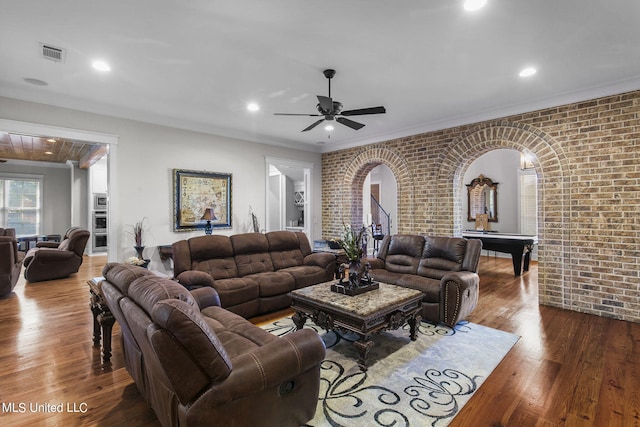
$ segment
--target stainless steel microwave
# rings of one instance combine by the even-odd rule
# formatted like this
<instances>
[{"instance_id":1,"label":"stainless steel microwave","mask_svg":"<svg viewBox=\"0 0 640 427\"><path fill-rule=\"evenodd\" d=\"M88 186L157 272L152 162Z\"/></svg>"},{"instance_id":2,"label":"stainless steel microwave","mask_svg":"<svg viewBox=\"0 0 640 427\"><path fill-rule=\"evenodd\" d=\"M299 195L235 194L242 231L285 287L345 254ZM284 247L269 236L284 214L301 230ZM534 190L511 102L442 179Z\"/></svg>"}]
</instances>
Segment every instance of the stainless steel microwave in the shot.
<instances>
[{"instance_id":1,"label":"stainless steel microwave","mask_svg":"<svg viewBox=\"0 0 640 427\"><path fill-rule=\"evenodd\" d=\"M106 194L94 194L94 210L106 210L107 208L108 201L107 196Z\"/></svg>"}]
</instances>

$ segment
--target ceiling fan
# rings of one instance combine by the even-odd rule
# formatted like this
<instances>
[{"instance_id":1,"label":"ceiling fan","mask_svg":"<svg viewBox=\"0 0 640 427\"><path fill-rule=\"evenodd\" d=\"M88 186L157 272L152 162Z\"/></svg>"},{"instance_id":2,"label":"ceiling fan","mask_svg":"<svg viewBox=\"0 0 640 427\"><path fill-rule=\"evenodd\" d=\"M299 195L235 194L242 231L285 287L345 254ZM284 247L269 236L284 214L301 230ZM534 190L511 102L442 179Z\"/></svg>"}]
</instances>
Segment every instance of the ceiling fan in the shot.
<instances>
[{"instance_id":1,"label":"ceiling fan","mask_svg":"<svg viewBox=\"0 0 640 427\"><path fill-rule=\"evenodd\" d=\"M342 116L353 116L375 114L382 114L387 112L384 106L373 107L353 110L342 110L343 106L340 102L332 100L331 95L331 80L335 75L336 71L332 69L327 69L322 72L328 80L328 96L317 95L318 103L316 106L319 114L274 113L274 115L300 116L319 117L323 117L302 130L302 132L308 131L314 128L325 120L330 121L335 119L338 122L357 131L366 125L349 119Z\"/></svg>"}]
</instances>

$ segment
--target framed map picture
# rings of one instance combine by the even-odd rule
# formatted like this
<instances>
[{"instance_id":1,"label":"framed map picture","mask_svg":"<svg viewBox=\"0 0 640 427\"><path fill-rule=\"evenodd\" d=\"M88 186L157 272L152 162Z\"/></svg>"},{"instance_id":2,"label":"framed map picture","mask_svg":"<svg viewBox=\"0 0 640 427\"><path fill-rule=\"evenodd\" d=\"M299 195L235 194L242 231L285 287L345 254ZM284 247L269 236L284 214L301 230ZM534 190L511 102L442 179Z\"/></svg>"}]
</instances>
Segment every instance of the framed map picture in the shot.
<instances>
[{"instance_id":1,"label":"framed map picture","mask_svg":"<svg viewBox=\"0 0 640 427\"><path fill-rule=\"evenodd\" d=\"M231 228L232 210L231 202L232 186L232 174L175 169L173 169L174 220L174 231L191 231L204 228L206 221L201 219L207 208L212 208L214 217L211 221L211 225L215 229Z\"/></svg>"}]
</instances>

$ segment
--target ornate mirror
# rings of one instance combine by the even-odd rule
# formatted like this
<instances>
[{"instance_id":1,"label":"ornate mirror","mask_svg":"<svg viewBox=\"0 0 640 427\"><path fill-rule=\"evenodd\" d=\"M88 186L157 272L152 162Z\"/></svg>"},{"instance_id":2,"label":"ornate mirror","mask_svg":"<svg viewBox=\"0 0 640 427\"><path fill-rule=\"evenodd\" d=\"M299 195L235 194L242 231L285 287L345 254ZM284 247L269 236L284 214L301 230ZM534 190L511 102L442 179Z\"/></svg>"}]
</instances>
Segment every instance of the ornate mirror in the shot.
<instances>
[{"instance_id":1,"label":"ornate mirror","mask_svg":"<svg viewBox=\"0 0 640 427\"><path fill-rule=\"evenodd\" d=\"M478 178L473 179L470 184L467 184L468 192L468 221L476 221L476 214L487 214L489 222L498 222L497 199L497 187L498 183L495 183L490 179L481 174Z\"/></svg>"}]
</instances>

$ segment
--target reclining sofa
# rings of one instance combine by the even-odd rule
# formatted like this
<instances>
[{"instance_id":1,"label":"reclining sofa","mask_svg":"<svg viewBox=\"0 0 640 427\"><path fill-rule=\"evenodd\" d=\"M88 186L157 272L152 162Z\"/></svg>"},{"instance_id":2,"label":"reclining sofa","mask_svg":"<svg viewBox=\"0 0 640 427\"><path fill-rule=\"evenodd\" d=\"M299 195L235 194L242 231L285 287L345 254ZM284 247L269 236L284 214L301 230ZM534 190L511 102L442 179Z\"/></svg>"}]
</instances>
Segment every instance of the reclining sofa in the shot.
<instances>
[{"instance_id":1,"label":"reclining sofa","mask_svg":"<svg viewBox=\"0 0 640 427\"><path fill-rule=\"evenodd\" d=\"M325 347L317 333L309 329L292 332L283 337L277 337L254 325L245 319L220 307L218 295L212 287L204 287L190 291L173 280L157 276L142 267L110 262L103 269L104 279L100 284L106 302L120 326L125 365L142 395L154 411L163 426L301 426L314 416L319 392L320 364L325 355Z\"/></svg>"},{"instance_id":2,"label":"reclining sofa","mask_svg":"<svg viewBox=\"0 0 640 427\"><path fill-rule=\"evenodd\" d=\"M20 275L25 253L18 251L15 229L11 228L5 229L0 227L0 298L11 294L16 285Z\"/></svg>"},{"instance_id":3,"label":"reclining sofa","mask_svg":"<svg viewBox=\"0 0 640 427\"><path fill-rule=\"evenodd\" d=\"M215 235L201 236L173 243L174 276L181 284L190 289L202 286L212 286L217 292L223 307L246 318L286 308L292 304L288 293L292 290L332 280L334 276L336 265L335 256L327 253L312 253L308 239L303 232L275 231L266 233L247 233L230 236Z\"/></svg>"},{"instance_id":4,"label":"reclining sofa","mask_svg":"<svg viewBox=\"0 0 640 427\"><path fill-rule=\"evenodd\" d=\"M422 306L422 318L433 323L443 323L452 327L471 313L477 304L479 285L478 266L482 245L480 240L449 237L427 237L416 235L388 235L383 239L376 259L370 260L372 278L378 281L397 285L422 291L424 295Z\"/></svg>"}]
</instances>

